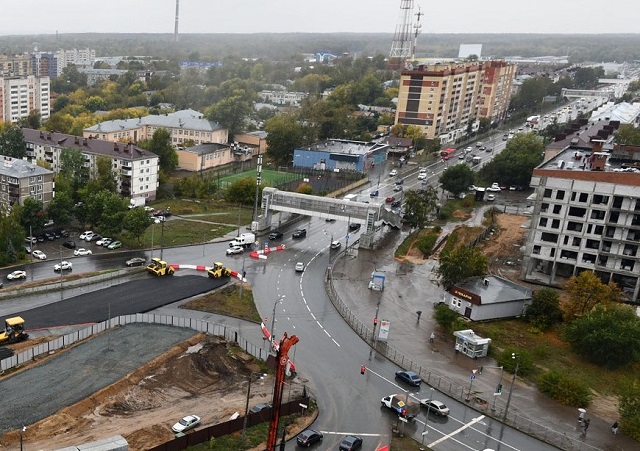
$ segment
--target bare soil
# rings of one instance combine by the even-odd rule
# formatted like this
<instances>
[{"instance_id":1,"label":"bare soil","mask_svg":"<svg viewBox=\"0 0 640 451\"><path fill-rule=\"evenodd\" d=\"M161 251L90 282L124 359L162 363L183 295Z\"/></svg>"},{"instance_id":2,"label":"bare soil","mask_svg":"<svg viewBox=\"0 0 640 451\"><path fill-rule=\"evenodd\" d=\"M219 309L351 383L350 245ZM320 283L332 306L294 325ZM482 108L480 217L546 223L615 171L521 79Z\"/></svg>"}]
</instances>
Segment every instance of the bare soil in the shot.
<instances>
[{"instance_id":1,"label":"bare soil","mask_svg":"<svg viewBox=\"0 0 640 451\"><path fill-rule=\"evenodd\" d=\"M145 450L173 439L172 425L185 415L195 414L201 417L204 426L226 421L234 413L244 414L249 373L264 370L249 356L220 338L201 334L176 346L168 352L145 365L125 378L88 398L32 425L28 425L24 437L24 443L30 449L57 449L121 435L128 441L130 450ZM250 405L272 401L273 376L268 376L262 380L252 382ZM0 447L17 449L20 440L19 431L11 431L0 437ZM294 434L304 428L305 422L289 431ZM20 345L23 349L28 342ZM293 392L292 396L301 395Z\"/></svg>"}]
</instances>

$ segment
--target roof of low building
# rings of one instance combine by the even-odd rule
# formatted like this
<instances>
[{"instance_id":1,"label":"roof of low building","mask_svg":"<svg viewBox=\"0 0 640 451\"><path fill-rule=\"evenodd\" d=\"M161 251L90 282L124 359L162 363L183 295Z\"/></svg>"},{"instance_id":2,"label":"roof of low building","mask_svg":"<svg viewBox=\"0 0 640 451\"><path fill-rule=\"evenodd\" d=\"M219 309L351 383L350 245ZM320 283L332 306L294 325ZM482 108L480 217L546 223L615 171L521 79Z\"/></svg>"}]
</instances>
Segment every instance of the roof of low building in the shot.
<instances>
[{"instance_id":1,"label":"roof of low building","mask_svg":"<svg viewBox=\"0 0 640 451\"><path fill-rule=\"evenodd\" d=\"M193 153L199 155L204 155L218 151L224 149L230 149L229 145L222 144L216 143L205 143L207 144L202 144L178 150L178 152L184 152Z\"/></svg>"},{"instance_id":2,"label":"roof of low building","mask_svg":"<svg viewBox=\"0 0 640 451\"><path fill-rule=\"evenodd\" d=\"M145 126L153 126L163 128L181 128L191 130L206 131L216 131L223 128L219 123L205 119L201 113L193 110L182 110L172 113L168 113L160 115L150 115L138 118L126 119L121 119L101 122L93 126L84 129L84 131L92 133L113 133L128 130L133 130Z\"/></svg>"},{"instance_id":3,"label":"roof of low building","mask_svg":"<svg viewBox=\"0 0 640 451\"><path fill-rule=\"evenodd\" d=\"M0 165L0 174L11 177L22 178L35 175L41 175L52 174L53 171L44 168L35 164L30 163L27 161L7 156L2 156L2 165Z\"/></svg>"},{"instance_id":4,"label":"roof of low building","mask_svg":"<svg viewBox=\"0 0 640 451\"><path fill-rule=\"evenodd\" d=\"M309 148L295 149L298 151L310 151L325 152L333 154L354 155L366 155L372 152L388 148L388 145L383 143L358 141L350 140L331 139L314 144Z\"/></svg>"},{"instance_id":5,"label":"roof of low building","mask_svg":"<svg viewBox=\"0 0 640 451\"><path fill-rule=\"evenodd\" d=\"M531 290L507 279L496 276L487 276L483 277L475 277L467 279L455 286L475 294L481 297L481 305L501 303L517 300L526 300L531 298L532 294Z\"/></svg>"}]
</instances>

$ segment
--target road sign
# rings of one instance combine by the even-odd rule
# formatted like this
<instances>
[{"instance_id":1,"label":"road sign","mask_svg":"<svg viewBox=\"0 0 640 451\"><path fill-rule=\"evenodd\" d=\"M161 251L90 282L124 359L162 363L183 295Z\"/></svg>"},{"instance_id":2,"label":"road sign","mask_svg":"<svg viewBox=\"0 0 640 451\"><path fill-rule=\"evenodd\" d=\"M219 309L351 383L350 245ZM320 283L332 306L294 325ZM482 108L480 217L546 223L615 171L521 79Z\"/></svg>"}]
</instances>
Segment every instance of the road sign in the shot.
<instances>
[{"instance_id":1,"label":"road sign","mask_svg":"<svg viewBox=\"0 0 640 451\"><path fill-rule=\"evenodd\" d=\"M475 374L472 374L470 378L472 381L476 379L476 378Z\"/></svg>"}]
</instances>

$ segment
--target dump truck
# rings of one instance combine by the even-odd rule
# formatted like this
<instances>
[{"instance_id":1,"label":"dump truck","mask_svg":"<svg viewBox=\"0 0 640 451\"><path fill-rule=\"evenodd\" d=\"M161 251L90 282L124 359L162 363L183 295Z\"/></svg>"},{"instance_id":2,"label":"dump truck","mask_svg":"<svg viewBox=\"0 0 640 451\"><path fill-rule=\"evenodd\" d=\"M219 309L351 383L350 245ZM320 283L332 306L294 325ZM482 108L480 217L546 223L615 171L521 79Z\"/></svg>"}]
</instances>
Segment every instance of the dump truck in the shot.
<instances>
[{"instance_id":1,"label":"dump truck","mask_svg":"<svg viewBox=\"0 0 640 451\"><path fill-rule=\"evenodd\" d=\"M14 317L6 319L5 324L5 330L0 333L0 344L8 344L20 342L26 340L29 336L24 330L24 319L20 317Z\"/></svg>"},{"instance_id":2,"label":"dump truck","mask_svg":"<svg viewBox=\"0 0 640 451\"><path fill-rule=\"evenodd\" d=\"M231 271L227 268L220 262L214 262L212 268L208 270L208 277L213 278L230 277L231 273Z\"/></svg>"},{"instance_id":3,"label":"dump truck","mask_svg":"<svg viewBox=\"0 0 640 451\"><path fill-rule=\"evenodd\" d=\"M146 271L156 276L174 275L175 270L165 261L161 260L158 258L152 258L150 264L146 267Z\"/></svg>"},{"instance_id":4,"label":"dump truck","mask_svg":"<svg viewBox=\"0 0 640 451\"><path fill-rule=\"evenodd\" d=\"M420 403L414 400L410 397L404 394L392 394L381 399L382 406L386 407L396 412L400 416L409 420L413 420L420 412Z\"/></svg>"}]
</instances>

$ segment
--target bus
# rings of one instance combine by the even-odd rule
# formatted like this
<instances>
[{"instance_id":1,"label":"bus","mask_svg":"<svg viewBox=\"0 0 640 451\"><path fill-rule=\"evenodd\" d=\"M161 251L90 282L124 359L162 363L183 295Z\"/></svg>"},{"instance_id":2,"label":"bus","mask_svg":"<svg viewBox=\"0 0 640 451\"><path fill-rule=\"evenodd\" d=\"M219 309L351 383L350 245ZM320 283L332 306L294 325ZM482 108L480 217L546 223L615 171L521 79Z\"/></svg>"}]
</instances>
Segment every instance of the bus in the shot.
<instances>
[{"instance_id":1,"label":"bus","mask_svg":"<svg viewBox=\"0 0 640 451\"><path fill-rule=\"evenodd\" d=\"M447 160L451 158L454 154L455 150L454 148L447 148L440 152L440 155L443 160Z\"/></svg>"}]
</instances>

